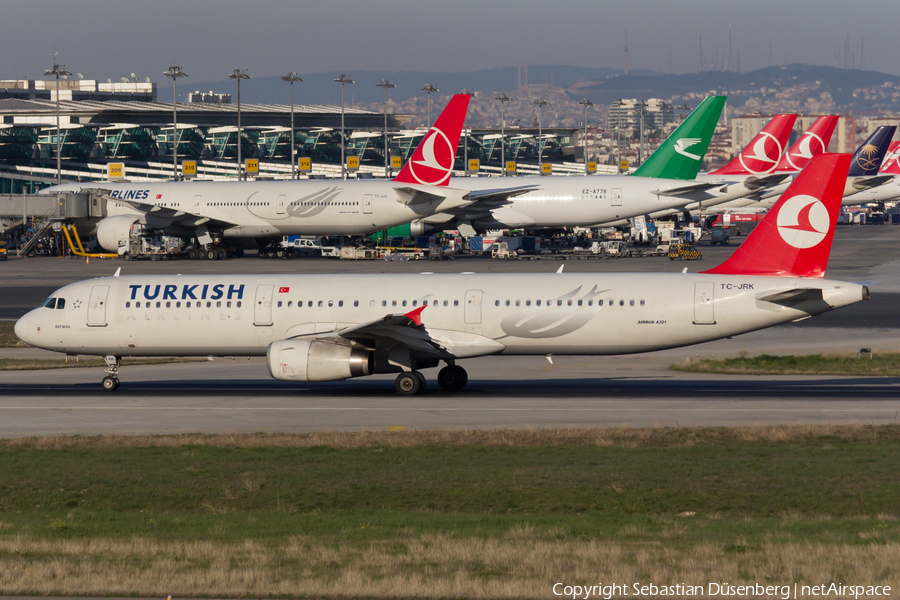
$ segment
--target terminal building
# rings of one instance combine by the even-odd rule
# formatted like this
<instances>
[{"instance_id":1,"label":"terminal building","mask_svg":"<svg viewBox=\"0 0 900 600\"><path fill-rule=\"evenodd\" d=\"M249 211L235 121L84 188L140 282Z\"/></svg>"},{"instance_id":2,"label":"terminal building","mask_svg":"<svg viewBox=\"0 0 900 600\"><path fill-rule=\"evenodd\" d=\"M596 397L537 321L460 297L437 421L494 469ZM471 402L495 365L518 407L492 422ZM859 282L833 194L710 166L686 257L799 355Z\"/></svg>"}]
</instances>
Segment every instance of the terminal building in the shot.
<instances>
[{"instance_id":1,"label":"terminal building","mask_svg":"<svg viewBox=\"0 0 900 600\"><path fill-rule=\"evenodd\" d=\"M259 177L288 178L291 173L291 106L278 104L242 104L240 142L237 125L238 108L229 95L197 92L190 95L191 102L177 103L177 129L173 127L173 104L158 101L156 83L124 79L104 82L77 78L59 81L59 97L56 90L57 80L0 80L0 194L34 193L57 182L57 141L63 182L105 180L109 163L123 163L125 178L136 181L173 178L173 151L177 152L179 165L186 160L196 161L198 178L210 179L237 178L238 142L242 158L259 160ZM402 130L402 125L414 115L388 114L386 144L383 113L337 106L294 105L294 143L298 158L310 158L312 169L310 175L332 177L341 175L341 113L345 121L345 155L359 158L359 173L384 177L385 153L405 163L426 130ZM469 130L461 141L456 164L459 173L465 172L465 159L479 159L482 171L500 173L501 157L519 163L519 172L539 172L537 130L506 128L506 149L502 154L499 130ZM553 163L554 172L584 172L579 150L574 144L577 128L543 128L543 162ZM57 137L57 108L59 112L59 141Z\"/></svg>"}]
</instances>

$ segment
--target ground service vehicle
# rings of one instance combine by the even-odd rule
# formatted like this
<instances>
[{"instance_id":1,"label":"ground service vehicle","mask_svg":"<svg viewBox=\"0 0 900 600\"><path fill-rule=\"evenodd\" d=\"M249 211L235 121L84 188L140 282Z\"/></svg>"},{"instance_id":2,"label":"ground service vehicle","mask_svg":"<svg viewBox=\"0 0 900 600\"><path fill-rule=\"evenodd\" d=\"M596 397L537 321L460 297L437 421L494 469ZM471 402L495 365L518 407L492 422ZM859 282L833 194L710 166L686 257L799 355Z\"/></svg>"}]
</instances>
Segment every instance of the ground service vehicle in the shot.
<instances>
[{"instance_id":1,"label":"ground service vehicle","mask_svg":"<svg viewBox=\"0 0 900 600\"><path fill-rule=\"evenodd\" d=\"M669 244L669 248L666 256L671 260L702 260L702 253L698 250L692 244L684 242L674 242Z\"/></svg>"}]
</instances>

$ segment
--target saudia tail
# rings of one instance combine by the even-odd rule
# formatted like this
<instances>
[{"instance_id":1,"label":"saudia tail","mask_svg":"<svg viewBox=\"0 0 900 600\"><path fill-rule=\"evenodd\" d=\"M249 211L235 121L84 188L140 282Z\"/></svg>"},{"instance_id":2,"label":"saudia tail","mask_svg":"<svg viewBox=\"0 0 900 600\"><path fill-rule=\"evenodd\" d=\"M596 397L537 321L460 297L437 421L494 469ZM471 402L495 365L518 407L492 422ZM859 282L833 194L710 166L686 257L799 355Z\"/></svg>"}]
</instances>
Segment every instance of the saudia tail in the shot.
<instances>
[{"instance_id":1,"label":"saudia tail","mask_svg":"<svg viewBox=\"0 0 900 600\"><path fill-rule=\"evenodd\" d=\"M700 104L644 163L634 172L632 176L689 180L695 179L699 172L702 160L708 148L727 97L723 96L709 96Z\"/></svg>"},{"instance_id":2,"label":"saudia tail","mask_svg":"<svg viewBox=\"0 0 900 600\"><path fill-rule=\"evenodd\" d=\"M819 117L784 155L776 168L777 171L799 171L803 169L811 158L827 151L828 146L839 119L838 115Z\"/></svg>"},{"instance_id":3,"label":"saudia tail","mask_svg":"<svg viewBox=\"0 0 900 600\"><path fill-rule=\"evenodd\" d=\"M854 153L852 157L849 175L851 177L864 177L877 175L887 154L890 142L896 130L896 126L879 126L869 137Z\"/></svg>"},{"instance_id":4,"label":"saudia tail","mask_svg":"<svg viewBox=\"0 0 900 600\"><path fill-rule=\"evenodd\" d=\"M453 96L447 105L394 180L401 183L447 186L451 176L458 146L470 98L469 94L458 94Z\"/></svg>"},{"instance_id":5,"label":"saudia tail","mask_svg":"<svg viewBox=\"0 0 900 600\"><path fill-rule=\"evenodd\" d=\"M884 160L881 168L879 172L881 174L900 174L900 141L892 141L889 146L888 153Z\"/></svg>"},{"instance_id":6,"label":"saudia tail","mask_svg":"<svg viewBox=\"0 0 900 600\"><path fill-rule=\"evenodd\" d=\"M775 171L794 125L797 115L780 114L775 116L751 142L733 159L727 165L709 174L716 175L758 175L770 173Z\"/></svg>"},{"instance_id":7,"label":"saudia tail","mask_svg":"<svg viewBox=\"0 0 900 600\"><path fill-rule=\"evenodd\" d=\"M797 177L766 216L731 257L719 266L705 272L710 274L800 277L824 277L851 158L849 154L822 154L811 159L808 165Z\"/></svg>"}]
</instances>

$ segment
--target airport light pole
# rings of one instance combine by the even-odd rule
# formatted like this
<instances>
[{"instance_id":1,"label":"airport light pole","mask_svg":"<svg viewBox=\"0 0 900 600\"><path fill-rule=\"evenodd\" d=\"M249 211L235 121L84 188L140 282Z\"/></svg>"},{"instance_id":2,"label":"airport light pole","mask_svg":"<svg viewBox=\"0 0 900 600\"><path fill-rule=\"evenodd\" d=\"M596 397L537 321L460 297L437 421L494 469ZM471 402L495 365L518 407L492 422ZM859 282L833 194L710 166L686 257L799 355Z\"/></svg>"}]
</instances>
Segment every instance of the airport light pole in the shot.
<instances>
[{"instance_id":1,"label":"airport light pole","mask_svg":"<svg viewBox=\"0 0 900 600\"><path fill-rule=\"evenodd\" d=\"M430 83L427 83L420 89L427 92L427 112L428 130L431 126L430 111L430 94L433 92L437 92L441 91Z\"/></svg>"},{"instance_id":2,"label":"airport light pole","mask_svg":"<svg viewBox=\"0 0 900 600\"><path fill-rule=\"evenodd\" d=\"M584 125L583 146L583 150L585 170L585 175L589 175L588 162L587 147L586 143L588 126L587 121L587 109L595 104L586 98L579 102L579 104L584 106Z\"/></svg>"},{"instance_id":3,"label":"airport light pole","mask_svg":"<svg viewBox=\"0 0 900 600\"><path fill-rule=\"evenodd\" d=\"M176 90L177 78L189 76L184 72L180 66L170 66L169 70L163 73L164 75L173 79L173 179L177 181L178 177L177 144L178 146L177 118L177 101Z\"/></svg>"},{"instance_id":4,"label":"airport light pole","mask_svg":"<svg viewBox=\"0 0 900 600\"><path fill-rule=\"evenodd\" d=\"M542 97L532 100L534 104L538 105L539 109L539 132L538 141L539 145L538 150L538 160L539 172L543 174L542 163L542 147L543 143L542 132L542 112L543 106L551 104Z\"/></svg>"},{"instance_id":5,"label":"airport light pole","mask_svg":"<svg viewBox=\"0 0 900 600\"><path fill-rule=\"evenodd\" d=\"M339 82L341 85L341 168L342 178L346 178L345 151L345 126L344 103L344 90L345 84L354 84L355 82L348 76L342 73L339 78L334 79L335 82Z\"/></svg>"},{"instance_id":6,"label":"airport light pole","mask_svg":"<svg viewBox=\"0 0 900 600\"><path fill-rule=\"evenodd\" d=\"M384 132L385 156L385 178L389 178L390 174L389 169L389 155L390 145L388 141L387 124L386 89L398 87L396 85L386 79L382 79L375 86L382 87L383 91Z\"/></svg>"},{"instance_id":7,"label":"airport light pole","mask_svg":"<svg viewBox=\"0 0 900 600\"><path fill-rule=\"evenodd\" d=\"M501 172L502 176L506 176L505 151L505 103L514 100L505 93L502 93L498 96L494 98L501 102Z\"/></svg>"},{"instance_id":8,"label":"airport light pole","mask_svg":"<svg viewBox=\"0 0 900 600\"><path fill-rule=\"evenodd\" d=\"M238 122L237 149L238 177L239 182L243 178L242 174L241 153L242 138L241 117L241 105L240 84L242 79L253 79L244 69L235 69L232 73L228 75L229 78L237 80L237 87L238 91L237 98L237 124Z\"/></svg>"},{"instance_id":9,"label":"airport light pole","mask_svg":"<svg viewBox=\"0 0 900 600\"><path fill-rule=\"evenodd\" d=\"M289 72L287 75L282 77L282 80L290 83L291 99L291 179L297 179L296 163L295 142L294 107L294 99L293 84L296 82L304 82L295 72Z\"/></svg>"},{"instance_id":10,"label":"airport light pole","mask_svg":"<svg viewBox=\"0 0 900 600\"><path fill-rule=\"evenodd\" d=\"M65 65L56 64L57 53L54 53L54 64L52 69L45 71L45 76L55 75L56 79L56 152L57 174L57 185L61 184L61 154L60 134L61 130L60 123L60 99L59 95L60 87L60 76L69 76L73 74L65 69Z\"/></svg>"},{"instance_id":11,"label":"airport light pole","mask_svg":"<svg viewBox=\"0 0 900 600\"><path fill-rule=\"evenodd\" d=\"M464 139L464 171L467 177L469 174L468 152L467 154L468 146L468 131L465 125L465 116L464 119L463 127ZM465 88L461 90L461 94L472 96L474 95L466 88Z\"/></svg>"}]
</instances>

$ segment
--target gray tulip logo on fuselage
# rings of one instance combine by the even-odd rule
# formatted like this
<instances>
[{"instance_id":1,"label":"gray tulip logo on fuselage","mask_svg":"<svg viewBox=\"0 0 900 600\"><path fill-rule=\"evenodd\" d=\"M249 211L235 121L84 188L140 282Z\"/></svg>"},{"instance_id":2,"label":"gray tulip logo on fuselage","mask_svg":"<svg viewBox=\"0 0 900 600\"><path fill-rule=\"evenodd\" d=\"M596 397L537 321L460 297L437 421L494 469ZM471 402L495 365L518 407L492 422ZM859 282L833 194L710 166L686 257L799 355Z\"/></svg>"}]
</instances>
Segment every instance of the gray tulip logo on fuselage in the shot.
<instances>
[{"instance_id":1,"label":"gray tulip logo on fuselage","mask_svg":"<svg viewBox=\"0 0 900 600\"><path fill-rule=\"evenodd\" d=\"M316 216L324 212L331 202L342 193L342 189L338 187L329 187L304 197L299 198L295 201L291 202L287 208L287 212L291 217L304 218L308 218Z\"/></svg>"},{"instance_id":2,"label":"gray tulip logo on fuselage","mask_svg":"<svg viewBox=\"0 0 900 600\"><path fill-rule=\"evenodd\" d=\"M500 323L500 327L507 336L536 339L560 337L576 331L585 325L598 314L596 307L586 304L610 289L598 290L596 285L581 297L577 298L582 286L564 295L548 300L550 307L534 313L534 309L518 311L503 318ZM581 306L574 305L579 300L583 302ZM574 304L569 306L569 300Z\"/></svg>"}]
</instances>

